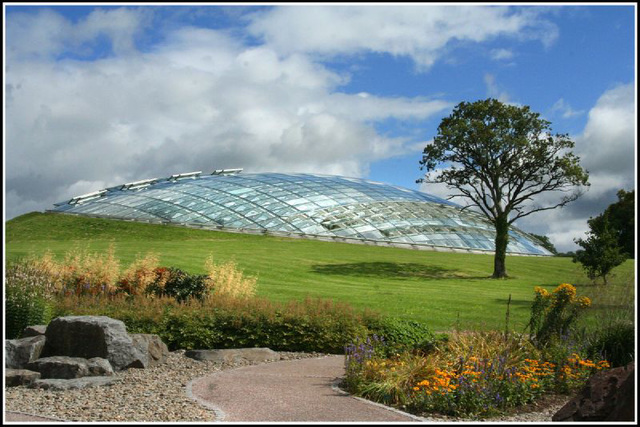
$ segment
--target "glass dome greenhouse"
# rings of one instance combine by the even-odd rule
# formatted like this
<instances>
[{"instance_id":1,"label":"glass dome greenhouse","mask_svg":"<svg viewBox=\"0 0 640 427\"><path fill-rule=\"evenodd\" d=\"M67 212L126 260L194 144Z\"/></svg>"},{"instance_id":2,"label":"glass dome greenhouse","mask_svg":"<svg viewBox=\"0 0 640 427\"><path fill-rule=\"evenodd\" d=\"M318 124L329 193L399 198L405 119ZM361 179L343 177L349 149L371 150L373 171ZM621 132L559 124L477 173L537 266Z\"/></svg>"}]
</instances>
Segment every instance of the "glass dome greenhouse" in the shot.
<instances>
[{"instance_id":1,"label":"glass dome greenhouse","mask_svg":"<svg viewBox=\"0 0 640 427\"><path fill-rule=\"evenodd\" d=\"M210 176L199 172L174 175L170 177L131 182L76 197L54 205L53 212L136 221L164 223L227 231L264 233L282 236L317 238L325 240L438 250L482 252L494 252L494 226L483 215L463 209L458 205L426 193L368 180L326 175L269 173L240 174L238 169L214 171ZM536 238L512 227L507 252L511 254L534 255L551 255Z\"/></svg>"}]
</instances>

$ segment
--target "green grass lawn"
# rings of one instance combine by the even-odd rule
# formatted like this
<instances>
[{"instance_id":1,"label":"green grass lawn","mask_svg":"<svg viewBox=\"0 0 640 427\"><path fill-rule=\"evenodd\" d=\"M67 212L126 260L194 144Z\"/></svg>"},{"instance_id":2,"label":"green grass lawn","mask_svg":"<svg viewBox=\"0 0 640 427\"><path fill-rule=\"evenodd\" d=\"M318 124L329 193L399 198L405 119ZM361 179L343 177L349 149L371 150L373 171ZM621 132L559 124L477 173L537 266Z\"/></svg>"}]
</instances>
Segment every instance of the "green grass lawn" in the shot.
<instances>
[{"instance_id":1,"label":"green grass lawn","mask_svg":"<svg viewBox=\"0 0 640 427\"><path fill-rule=\"evenodd\" d=\"M449 330L456 327L467 329L504 329L508 298L511 294L510 325L517 330L523 329L528 319L535 286L542 286L550 290L562 282L577 285L578 295L588 295L594 302L592 313L605 316L634 301L634 261L630 260L615 270L610 286L594 285L583 274L579 264L573 264L570 258L524 257L514 256L507 259L508 279L490 279L494 256L413 250L230 233L47 213L30 213L6 222L6 262L29 255L50 251L61 258L72 248L85 248L93 252L107 249L112 243L123 267L139 256L154 251L159 257L162 265L177 267L193 273L204 273L205 260L211 255L220 262L234 259L245 274L258 276L258 295L276 301L317 297L347 302L358 309L368 308L387 314L425 322L434 330Z\"/></svg>"}]
</instances>

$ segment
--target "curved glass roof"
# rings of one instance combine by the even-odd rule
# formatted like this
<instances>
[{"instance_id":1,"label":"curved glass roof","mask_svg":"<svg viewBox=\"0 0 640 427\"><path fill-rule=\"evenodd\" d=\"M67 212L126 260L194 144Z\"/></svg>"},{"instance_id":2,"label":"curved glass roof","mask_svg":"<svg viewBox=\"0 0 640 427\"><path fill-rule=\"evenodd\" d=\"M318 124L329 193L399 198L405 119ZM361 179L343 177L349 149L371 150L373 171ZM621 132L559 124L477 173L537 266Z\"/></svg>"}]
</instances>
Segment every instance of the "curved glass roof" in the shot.
<instances>
[{"instance_id":1,"label":"curved glass roof","mask_svg":"<svg viewBox=\"0 0 640 427\"><path fill-rule=\"evenodd\" d=\"M150 222L165 222L183 225L225 230L293 235L350 241L361 241L421 248L431 247L453 250L494 251L495 228L484 216L468 210L462 211L460 206L438 197L417 191L363 179L321 175L268 173L252 174L238 174L238 170L221 170L209 175L196 172L124 184L76 197L64 202L57 203L52 211L84 215ZM551 255L537 240L517 229L511 229L507 251L512 254Z\"/></svg>"}]
</instances>

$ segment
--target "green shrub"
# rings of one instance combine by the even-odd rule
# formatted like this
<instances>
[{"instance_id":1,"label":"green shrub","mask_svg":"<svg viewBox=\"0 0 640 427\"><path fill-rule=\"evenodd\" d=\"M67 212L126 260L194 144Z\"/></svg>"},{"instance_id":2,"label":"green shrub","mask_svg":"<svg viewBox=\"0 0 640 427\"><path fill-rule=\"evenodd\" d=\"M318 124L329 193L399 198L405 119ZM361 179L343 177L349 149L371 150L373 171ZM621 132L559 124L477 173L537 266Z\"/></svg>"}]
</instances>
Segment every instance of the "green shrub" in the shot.
<instances>
[{"instance_id":1,"label":"green shrub","mask_svg":"<svg viewBox=\"0 0 640 427\"><path fill-rule=\"evenodd\" d=\"M53 315L51 295L52 283L47 273L24 261L19 261L8 267L6 271L5 298L6 303L5 320L5 333L7 339L18 338L26 326L38 324L48 324Z\"/></svg>"},{"instance_id":2,"label":"green shrub","mask_svg":"<svg viewBox=\"0 0 640 427\"><path fill-rule=\"evenodd\" d=\"M260 298L240 299L227 295L221 295L204 300L190 299L180 302L168 296L153 298L141 296L81 296L60 296L56 301L56 315L106 315L123 321L130 332L151 333L159 335L171 350L252 347L268 347L274 350L289 351L324 352L338 354L343 352L344 344L366 334L365 316L345 304L337 304L330 301L311 299L279 304Z\"/></svg>"},{"instance_id":3,"label":"green shrub","mask_svg":"<svg viewBox=\"0 0 640 427\"><path fill-rule=\"evenodd\" d=\"M405 351L417 351L428 352L433 350L437 341L435 336L429 328L425 325L416 321L389 317L377 317L369 320L367 326L370 335L375 335L384 338L385 345L384 350L387 356Z\"/></svg>"},{"instance_id":4,"label":"green shrub","mask_svg":"<svg viewBox=\"0 0 640 427\"><path fill-rule=\"evenodd\" d=\"M635 328L633 323L625 322L617 322L597 330L586 346L586 354L591 358L595 359L600 358L608 361L612 367L624 366L635 359Z\"/></svg>"},{"instance_id":5,"label":"green shrub","mask_svg":"<svg viewBox=\"0 0 640 427\"><path fill-rule=\"evenodd\" d=\"M169 296L174 298L179 302L183 302L190 298L195 298L201 300L208 294L207 275L193 275L174 267L164 268L156 268L156 278L147 288L147 292L156 296Z\"/></svg>"}]
</instances>

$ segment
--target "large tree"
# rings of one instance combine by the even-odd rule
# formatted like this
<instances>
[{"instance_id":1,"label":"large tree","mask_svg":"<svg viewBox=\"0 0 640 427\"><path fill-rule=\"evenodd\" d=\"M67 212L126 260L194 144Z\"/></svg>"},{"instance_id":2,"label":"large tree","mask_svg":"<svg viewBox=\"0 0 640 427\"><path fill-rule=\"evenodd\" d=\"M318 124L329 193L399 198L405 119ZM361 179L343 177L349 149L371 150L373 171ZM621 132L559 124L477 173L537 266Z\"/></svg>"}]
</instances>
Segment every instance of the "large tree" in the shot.
<instances>
[{"instance_id":1,"label":"large tree","mask_svg":"<svg viewBox=\"0 0 640 427\"><path fill-rule=\"evenodd\" d=\"M510 228L514 221L536 212L561 207L581 196L584 185L588 186L588 173L579 165L579 158L570 151L575 143L565 134L552 134L550 124L527 106L522 107L504 104L494 99L487 99L471 103L463 102L456 106L451 115L442 120L435 139L424 148L420 169L426 171L424 177L416 182L445 183L449 190L454 190L450 197L462 196L469 202L464 208L477 208L494 224L496 232L493 278L507 277L505 260ZM534 200L544 193L557 193L553 201L539 204Z\"/></svg>"}]
</instances>

